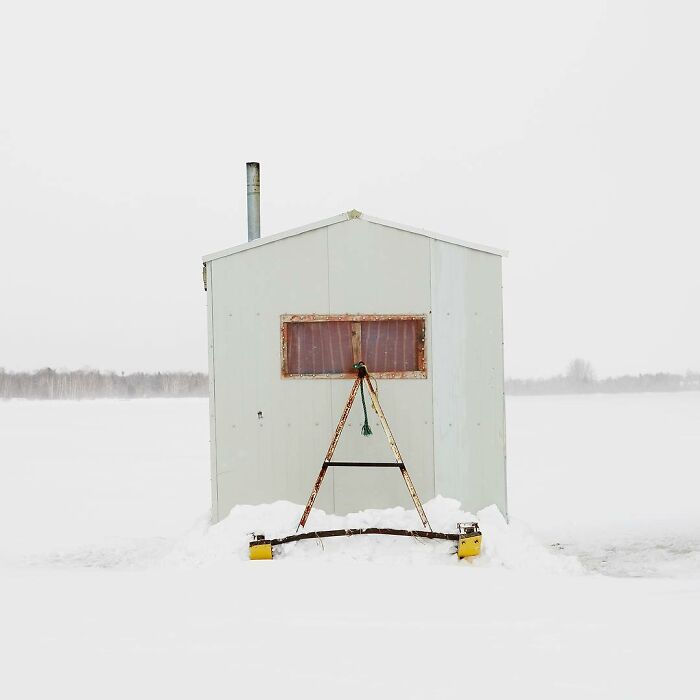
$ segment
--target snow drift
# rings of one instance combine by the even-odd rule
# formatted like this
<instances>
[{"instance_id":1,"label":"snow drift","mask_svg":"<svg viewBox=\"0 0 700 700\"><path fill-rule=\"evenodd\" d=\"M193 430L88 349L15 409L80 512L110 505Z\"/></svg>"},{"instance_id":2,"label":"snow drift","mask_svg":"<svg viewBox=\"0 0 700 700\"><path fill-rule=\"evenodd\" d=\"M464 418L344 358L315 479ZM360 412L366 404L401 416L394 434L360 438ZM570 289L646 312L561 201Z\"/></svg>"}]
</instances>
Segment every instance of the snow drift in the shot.
<instances>
[{"instance_id":1,"label":"snow drift","mask_svg":"<svg viewBox=\"0 0 700 700\"><path fill-rule=\"evenodd\" d=\"M456 522L478 521L484 536L481 556L460 562L454 555L456 543L399 537L370 535L295 542L276 548L274 561L281 563L291 560L312 559L319 561L360 561L382 563L407 563L481 567L488 566L577 574L582 569L575 558L563 555L542 545L521 524L508 524L494 505L482 510L475 515L462 510L458 501L438 496L424 505L434 531L456 532ZM226 519L215 525L203 523L174 544L172 548L161 560L164 565L200 566L231 559L248 564L248 546L251 532L262 533L269 537L279 537L295 532L303 507L283 500L271 504L235 507ZM342 516L329 514L314 508L305 530L389 527L415 530L421 526L415 511L396 507L387 509L370 509Z\"/></svg>"}]
</instances>

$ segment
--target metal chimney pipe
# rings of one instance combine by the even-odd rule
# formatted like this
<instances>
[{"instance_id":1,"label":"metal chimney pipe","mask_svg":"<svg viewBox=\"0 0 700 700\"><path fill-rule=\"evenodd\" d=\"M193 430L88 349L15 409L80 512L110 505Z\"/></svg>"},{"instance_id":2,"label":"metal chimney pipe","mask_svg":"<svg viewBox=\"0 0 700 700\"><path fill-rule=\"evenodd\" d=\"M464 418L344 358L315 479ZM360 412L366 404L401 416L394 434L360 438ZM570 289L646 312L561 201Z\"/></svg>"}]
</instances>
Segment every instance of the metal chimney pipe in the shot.
<instances>
[{"instance_id":1,"label":"metal chimney pipe","mask_svg":"<svg viewBox=\"0 0 700 700\"><path fill-rule=\"evenodd\" d=\"M247 178L247 212L248 234L248 240L252 241L260 238L260 164L256 162L246 162Z\"/></svg>"}]
</instances>

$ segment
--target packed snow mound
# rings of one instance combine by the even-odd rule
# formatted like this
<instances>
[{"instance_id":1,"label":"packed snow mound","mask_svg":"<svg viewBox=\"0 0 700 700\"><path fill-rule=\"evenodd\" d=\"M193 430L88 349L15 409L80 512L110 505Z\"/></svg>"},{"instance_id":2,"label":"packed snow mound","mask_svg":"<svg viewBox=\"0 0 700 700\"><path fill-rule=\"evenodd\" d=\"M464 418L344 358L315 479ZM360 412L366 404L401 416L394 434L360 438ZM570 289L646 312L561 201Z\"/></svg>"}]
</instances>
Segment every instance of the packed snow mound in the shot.
<instances>
[{"instance_id":1,"label":"packed snow mound","mask_svg":"<svg viewBox=\"0 0 700 700\"><path fill-rule=\"evenodd\" d=\"M423 505L434 531L457 532L456 523L478 521L483 535L481 556L461 561L455 557L455 542L414 538L371 535L333 538L295 542L276 548L275 562L309 559L326 562L343 561L361 561L381 563L413 563L493 567L561 573L579 573L583 570L576 559L543 546L522 525L507 523L495 505L483 509L475 515L462 510L458 500L437 497ZM218 524L209 526L201 523L177 543L162 560L163 565L200 566L231 560L249 563L248 546L252 533L263 533L271 539L295 533L302 510L301 506L285 501L270 504L235 507L228 516ZM370 527L382 527L404 529L423 529L415 511L397 507L386 509L370 509L341 516L313 509L305 530L352 529Z\"/></svg>"}]
</instances>

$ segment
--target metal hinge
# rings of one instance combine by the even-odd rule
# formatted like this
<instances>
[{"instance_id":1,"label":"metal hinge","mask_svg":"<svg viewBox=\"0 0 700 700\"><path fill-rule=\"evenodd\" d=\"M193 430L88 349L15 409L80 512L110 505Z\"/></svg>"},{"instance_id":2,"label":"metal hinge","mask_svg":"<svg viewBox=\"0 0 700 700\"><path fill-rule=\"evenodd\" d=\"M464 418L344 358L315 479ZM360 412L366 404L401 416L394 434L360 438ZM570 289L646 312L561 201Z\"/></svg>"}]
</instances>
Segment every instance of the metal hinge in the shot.
<instances>
[{"instance_id":1,"label":"metal hinge","mask_svg":"<svg viewBox=\"0 0 700 700\"><path fill-rule=\"evenodd\" d=\"M202 270L202 275L204 290L207 291L207 267L206 263L203 263Z\"/></svg>"}]
</instances>

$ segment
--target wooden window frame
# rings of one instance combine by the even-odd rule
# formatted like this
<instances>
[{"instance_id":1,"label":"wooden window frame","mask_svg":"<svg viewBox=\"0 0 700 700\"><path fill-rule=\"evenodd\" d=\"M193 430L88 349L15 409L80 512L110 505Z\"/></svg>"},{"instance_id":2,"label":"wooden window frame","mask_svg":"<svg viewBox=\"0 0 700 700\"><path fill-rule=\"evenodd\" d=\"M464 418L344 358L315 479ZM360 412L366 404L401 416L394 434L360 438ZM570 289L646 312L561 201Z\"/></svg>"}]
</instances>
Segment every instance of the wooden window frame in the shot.
<instances>
[{"instance_id":1,"label":"wooden window frame","mask_svg":"<svg viewBox=\"0 0 700 700\"><path fill-rule=\"evenodd\" d=\"M418 362L419 370L384 372L373 372L371 367L367 367L370 373L374 377L382 379L402 379L406 378L419 379L427 379L427 368L425 346L427 316L423 314L414 315L394 314L343 314L337 315L309 314L301 315L289 314L280 316L281 358L281 377L287 379L353 379L357 376L356 372L312 374L290 374L287 365L287 324L294 322L323 322L331 321L352 323L352 340L353 362L361 361L361 321L392 321L401 320L422 322L422 334L418 348Z\"/></svg>"}]
</instances>

